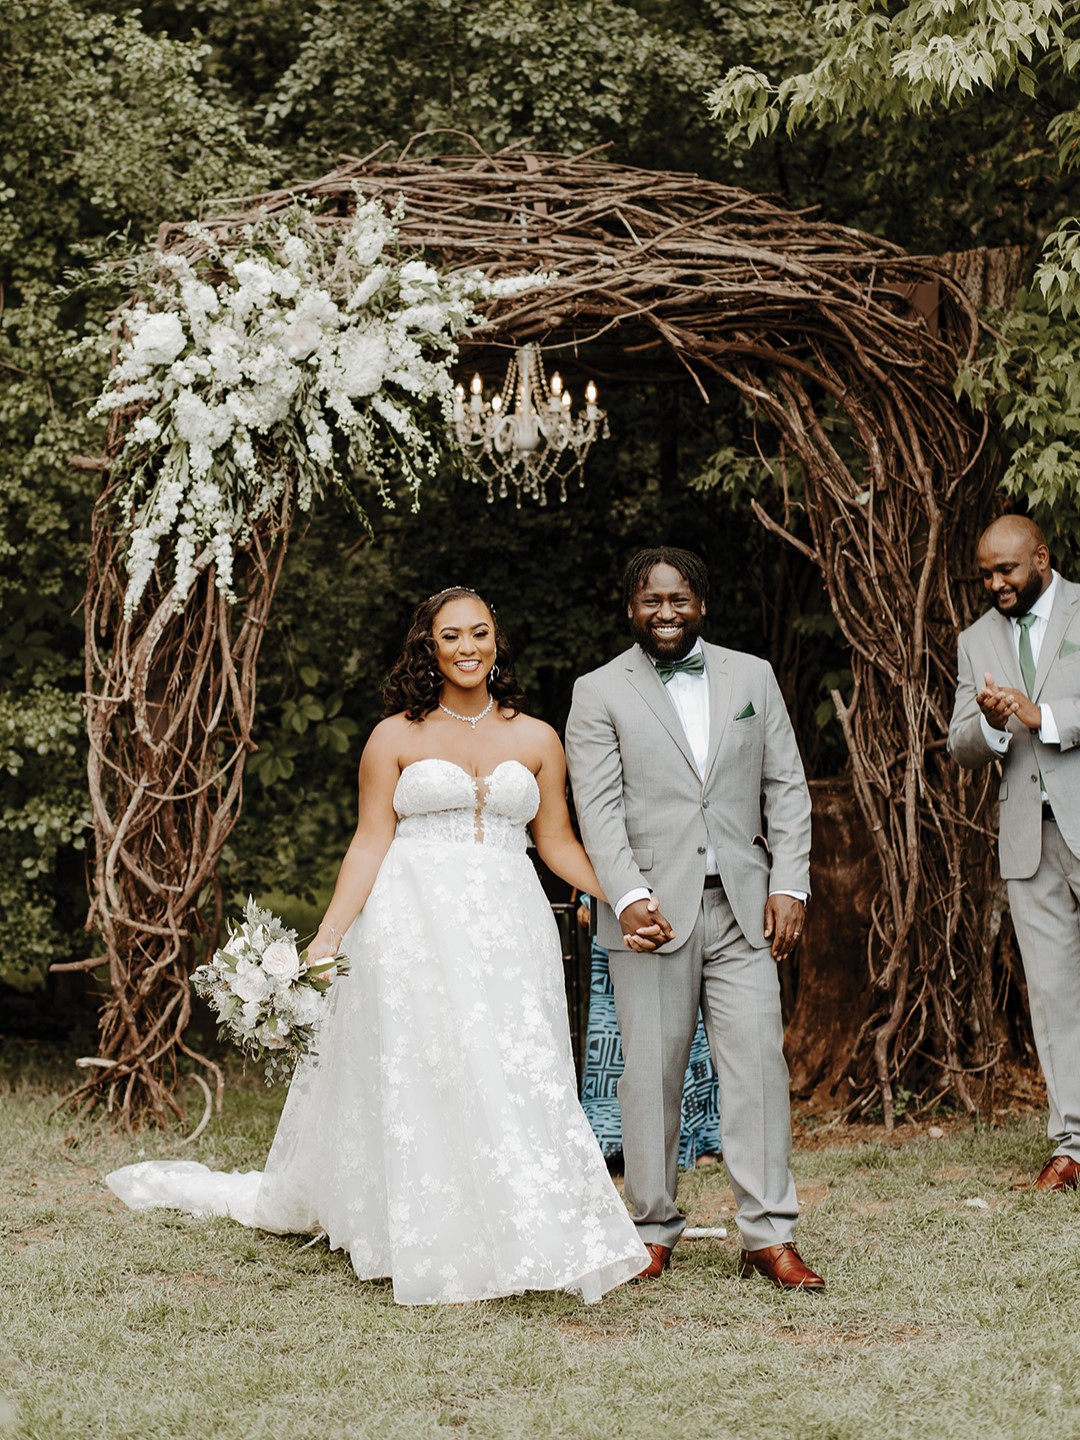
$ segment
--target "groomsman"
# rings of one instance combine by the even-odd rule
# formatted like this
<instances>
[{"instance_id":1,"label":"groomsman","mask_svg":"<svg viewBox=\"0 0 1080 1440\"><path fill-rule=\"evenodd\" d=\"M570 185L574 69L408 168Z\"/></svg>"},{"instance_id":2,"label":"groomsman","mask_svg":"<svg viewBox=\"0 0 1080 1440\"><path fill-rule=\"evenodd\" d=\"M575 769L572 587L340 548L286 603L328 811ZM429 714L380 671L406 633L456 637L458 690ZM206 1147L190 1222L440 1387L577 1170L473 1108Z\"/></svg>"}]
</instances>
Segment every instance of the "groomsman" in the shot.
<instances>
[{"instance_id":1,"label":"groomsman","mask_svg":"<svg viewBox=\"0 0 1080 1440\"><path fill-rule=\"evenodd\" d=\"M1031 519L1008 515L993 521L979 540L976 563L992 608L959 636L957 695L949 733L949 751L960 764L973 769L995 760L1001 765L999 855L1026 978L1033 1030L1050 1101L1048 1133L1055 1150L1033 1184L1038 1190L1072 1190L1080 1186L1080 588L1053 572L1045 537Z\"/></svg>"},{"instance_id":2,"label":"groomsman","mask_svg":"<svg viewBox=\"0 0 1080 1440\"><path fill-rule=\"evenodd\" d=\"M607 948L626 1065L619 1086L627 1201L653 1259L641 1278L661 1275L686 1222L675 1205L682 1083L700 1004L718 1076L722 1151L738 1204L743 1276L760 1272L779 1287L821 1290L825 1282L803 1262L793 1240L798 1207L791 1171L789 1097L776 966L798 943L809 886L810 801L796 742L774 674L766 661L702 641L698 635L708 604L708 575L700 559L685 550L665 547L639 552L624 574L624 603L635 645L611 662L577 681L566 733L567 756L584 843L611 904L598 906L598 939ZM655 924L660 930L652 953L630 952L625 941Z\"/></svg>"}]
</instances>

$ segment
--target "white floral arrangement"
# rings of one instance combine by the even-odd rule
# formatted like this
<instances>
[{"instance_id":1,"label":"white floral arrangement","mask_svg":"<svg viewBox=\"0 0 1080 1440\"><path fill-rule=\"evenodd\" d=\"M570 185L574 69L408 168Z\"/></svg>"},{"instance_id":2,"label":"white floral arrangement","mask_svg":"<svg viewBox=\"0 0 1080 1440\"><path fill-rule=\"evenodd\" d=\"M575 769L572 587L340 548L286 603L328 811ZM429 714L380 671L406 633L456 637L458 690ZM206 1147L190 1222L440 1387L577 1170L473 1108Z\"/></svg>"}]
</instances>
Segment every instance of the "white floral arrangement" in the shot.
<instances>
[{"instance_id":1,"label":"white floral arrangement","mask_svg":"<svg viewBox=\"0 0 1080 1440\"><path fill-rule=\"evenodd\" d=\"M267 1084L289 1078L300 1056L313 1053L314 1039L326 1007L328 990L334 979L348 972L347 962L339 955L309 965L297 945L297 933L249 896L241 923L229 923L229 938L208 963L198 966L190 979L195 992L214 1008L219 1022L219 1038L230 1038L254 1063L263 1065Z\"/></svg>"},{"instance_id":2,"label":"white floral arrangement","mask_svg":"<svg viewBox=\"0 0 1080 1440\"><path fill-rule=\"evenodd\" d=\"M253 523L272 512L293 477L300 509L332 485L351 498L362 522L368 523L354 490L357 474L372 480L384 505L393 506L392 479L414 497L437 460L430 418L450 422L457 337L468 327L479 299L506 296L548 280L542 273L487 281L478 272L442 274L421 258L398 256L396 216L358 195L355 213L347 227L321 223L301 204L249 223L230 249L203 226L187 226L199 258L157 249L141 263L135 280L140 299L122 314L124 336L94 413L130 412L131 424L111 469L123 478L121 497L127 527L125 616L130 617L146 589L164 546L174 550L171 600L179 611L200 571L215 563L217 585L231 601L235 550L248 541Z\"/></svg>"}]
</instances>

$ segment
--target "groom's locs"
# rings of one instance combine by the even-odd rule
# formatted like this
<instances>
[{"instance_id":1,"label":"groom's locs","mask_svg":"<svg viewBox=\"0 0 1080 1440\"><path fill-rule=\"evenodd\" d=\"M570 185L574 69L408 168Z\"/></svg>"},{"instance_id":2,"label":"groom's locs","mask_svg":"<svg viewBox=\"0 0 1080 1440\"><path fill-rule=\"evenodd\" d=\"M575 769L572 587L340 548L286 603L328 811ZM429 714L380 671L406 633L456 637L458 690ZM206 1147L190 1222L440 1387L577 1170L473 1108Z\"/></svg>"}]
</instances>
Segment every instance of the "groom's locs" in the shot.
<instances>
[{"instance_id":1,"label":"groom's locs","mask_svg":"<svg viewBox=\"0 0 1080 1440\"><path fill-rule=\"evenodd\" d=\"M725 1160L738 1203L743 1275L760 1271L780 1287L822 1289L825 1282L804 1264L792 1243L798 1207L791 1171L789 1102L776 965L798 943L809 885L810 800L795 738L772 668L762 659L701 641L700 630L708 611L708 574L698 556L665 546L637 553L624 573L624 602L635 645L576 683L565 744L583 840L610 904L597 907L598 939L607 947L626 1064L619 1086L627 1201L653 1259L643 1276L660 1275L686 1222L675 1206L681 1085L700 1005L718 1073ZM624 938L650 921L657 926L653 953L631 953Z\"/></svg>"}]
</instances>

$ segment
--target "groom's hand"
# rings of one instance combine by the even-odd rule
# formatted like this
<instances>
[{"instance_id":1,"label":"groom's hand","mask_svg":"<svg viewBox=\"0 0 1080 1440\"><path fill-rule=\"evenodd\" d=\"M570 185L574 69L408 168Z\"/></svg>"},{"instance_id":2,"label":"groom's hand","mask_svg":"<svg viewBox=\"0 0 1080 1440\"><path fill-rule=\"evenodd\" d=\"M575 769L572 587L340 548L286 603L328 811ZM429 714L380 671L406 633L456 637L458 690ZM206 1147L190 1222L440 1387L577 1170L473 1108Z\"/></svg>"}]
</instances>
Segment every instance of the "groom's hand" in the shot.
<instances>
[{"instance_id":1,"label":"groom's hand","mask_svg":"<svg viewBox=\"0 0 1080 1440\"><path fill-rule=\"evenodd\" d=\"M778 962L787 957L797 945L803 929L805 910L803 902L790 895L775 893L768 896L764 913L764 937L772 940L771 951L772 957Z\"/></svg>"},{"instance_id":2,"label":"groom's hand","mask_svg":"<svg viewBox=\"0 0 1080 1440\"><path fill-rule=\"evenodd\" d=\"M628 948L641 952L650 952L672 939L674 934L672 927L659 909L659 903L654 896L632 902L623 909L619 917L625 943Z\"/></svg>"}]
</instances>

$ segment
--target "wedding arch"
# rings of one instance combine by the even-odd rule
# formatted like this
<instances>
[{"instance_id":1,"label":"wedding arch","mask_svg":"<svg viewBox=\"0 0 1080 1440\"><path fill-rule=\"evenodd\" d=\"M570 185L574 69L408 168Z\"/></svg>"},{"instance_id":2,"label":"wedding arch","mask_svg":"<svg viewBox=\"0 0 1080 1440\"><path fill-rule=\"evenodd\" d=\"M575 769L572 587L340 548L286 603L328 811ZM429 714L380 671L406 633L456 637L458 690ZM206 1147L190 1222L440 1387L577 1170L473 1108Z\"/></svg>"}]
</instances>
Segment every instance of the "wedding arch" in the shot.
<instances>
[{"instance_id":1,"label":"wedding arch","mask_svg":"<svg viewBox=\"0 0 1080 1440\"><path fill-rule=\"evenodd\" d=\"M961 778L944 752L958 629L970 620L974 597L963 576L990 505L994 478L981 459L987 421L955 399L955 376L976 347L977 318L961 288L937 267L881 240L788 208L780 201L682 174L655 173L613 163L598 155L486 153L461 136L454 155L351 159L321 180L261 195L191 226L164 226L158 246L180 259L228 252L254 221L307 206L313 227L331 238L349 226L362 196L393 210L400 243L446 273L480 270L491 280L545 271L546 284L480 299L480 320L461 339L462 362L488 370L523 342L601 358L609 376L691 385L705 403L718 386L731 387L803 480L801 506L779 474L774 508L751 501L758 520L816 567L852 657L853 691L833 696L848 749L856 802L878 866L869 911L865 993L847 1067L853 1106L879 1104L891 1126L898 1086L931 1084L975 1107L973 1078L992 1067L995 999L988 960L995 926L983 783ZM73 1101L90 1105L107 1095L128 1121L182 1115L178 1067L185 1056L208 1100L221 1072L185 1040L194 950L221 921L215 866L239 808L251 727L259 643L296 508L292 481L248 534L235 562L236 605L225 602L208 556L178 611L162 604L163 580L147 602L129 610L113 470L139 406L114 410L94 524L86 607L88 723L96 853L90 919L106 946L85 968L109 967L98 1057Z\"/></svg>"}]
</instances>

